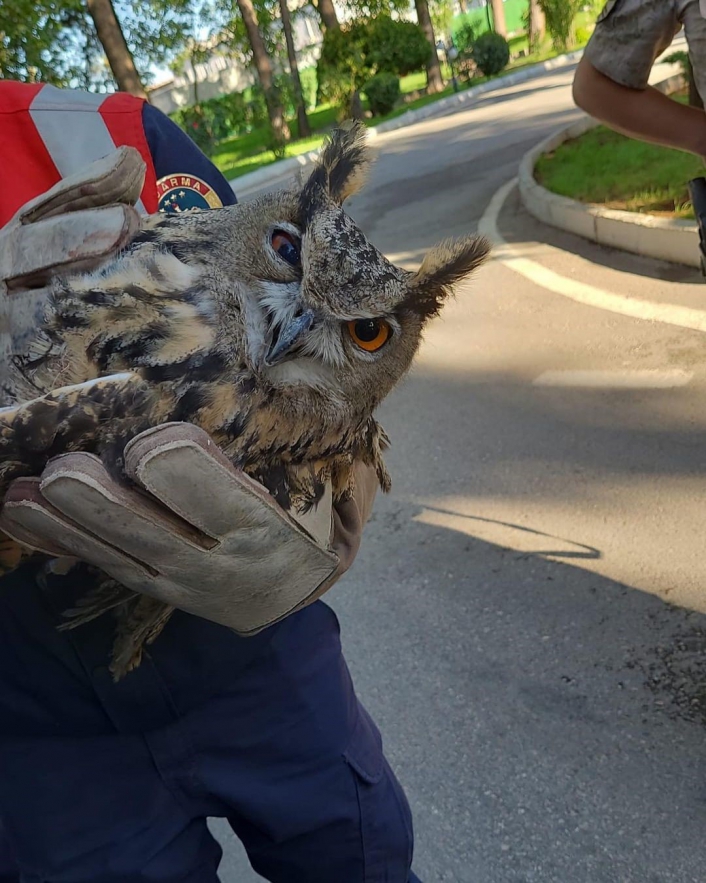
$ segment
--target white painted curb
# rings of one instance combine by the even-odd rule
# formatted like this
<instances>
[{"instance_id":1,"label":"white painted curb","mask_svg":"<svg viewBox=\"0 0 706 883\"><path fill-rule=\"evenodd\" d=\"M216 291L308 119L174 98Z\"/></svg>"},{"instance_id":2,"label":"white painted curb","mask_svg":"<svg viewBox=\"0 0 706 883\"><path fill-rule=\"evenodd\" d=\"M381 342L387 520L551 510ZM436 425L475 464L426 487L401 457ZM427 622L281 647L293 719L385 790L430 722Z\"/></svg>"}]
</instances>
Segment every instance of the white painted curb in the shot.
<instances>
[{"instance_id":1,"label":"white painted curb","mask_svg":"<svg viewBox=\"0 0 706 883\"><path fill-rule=\"evenodd\" d=\"M368 133L371 138L459 108L481 95L491 91L516 85L539 76L544 73L570 65L579 60L583 53L582 49L521 69L523 70L501 76L434 102L416 110L412 110L377 126L368 128ZM315 161L320 151L317 150L275 162L253 172L234 179L229 182L238 196L242 197L265 186L270 186L295 175L298 170L302 170Z\"/></svg>"},{"instance_id":2,"label":"white painted curb","mask_svg":"<svg viewBox=\"0 0 706 883\"><path fill-rule=\"evenodd\" d=\"M598 121L586 116L571 126L553 134L527 153L521 163L519 171L519 189L523 205L537 219L552 226L568 231L600 244L640 255L696 267L700 267L700 255L698 229L695 223L687 220L664 218L646 214L608 209L602 206L586 204L554 194L539 184L534 177L535 166L540 156L555 149L564 142L578 137L598 125ZM677 74L656 85L667 94L683 86L683 78Z\"/></svg>"}]
</instances>

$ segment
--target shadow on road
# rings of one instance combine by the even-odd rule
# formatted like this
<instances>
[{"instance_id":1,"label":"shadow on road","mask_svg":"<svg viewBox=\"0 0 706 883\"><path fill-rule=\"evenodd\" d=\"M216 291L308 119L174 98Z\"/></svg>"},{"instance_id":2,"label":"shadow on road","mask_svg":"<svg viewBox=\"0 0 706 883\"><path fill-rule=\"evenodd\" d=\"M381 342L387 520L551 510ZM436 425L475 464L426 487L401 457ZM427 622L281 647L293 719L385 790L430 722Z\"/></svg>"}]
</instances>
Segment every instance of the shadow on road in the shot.
<instances>
[{"instance_id":1,"label":"shadow on road","mask_svg":"<svg viewBox=\"0 0 706 883\"><path fill-rule=\"evenodd\" d=\"M706 846L702 833L706 820L706 617L670 606L658 599L539 552L518 551L420 521L424 508L389 499L381 501L353 572L331 593L343 627L344 644L361 695L382 726L389 755L409 791L416 817L418 874L428 883L491 881L495 883L697 883L702 877Z\"/></svg>"}]
</instances>

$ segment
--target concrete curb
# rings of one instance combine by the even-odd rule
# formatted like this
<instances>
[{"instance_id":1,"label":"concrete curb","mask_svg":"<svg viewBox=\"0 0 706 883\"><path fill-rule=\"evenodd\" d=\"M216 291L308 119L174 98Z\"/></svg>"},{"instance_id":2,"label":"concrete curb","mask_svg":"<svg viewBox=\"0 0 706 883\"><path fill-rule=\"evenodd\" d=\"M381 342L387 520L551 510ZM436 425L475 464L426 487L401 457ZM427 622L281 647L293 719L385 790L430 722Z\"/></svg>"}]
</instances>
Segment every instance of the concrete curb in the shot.
<instances>
[{"instance_id":1,"label":"concrete curb","mask_svg":"<svg viewBox=\"0 0 706 883\"><path fill-rule=\"evenodd\" d=\"M513 86L537 77L544 73L570 65L579 60L583 53L581 49L528 67L516 72L501 76L487 82L439 100L416 110L408 111L394 119L368 129L370 138L411 125L425 119L432 118L460 108L480 95L502 88ZM317 150L279 161L237 178L233 179L229 182L240 198L266 185L276 184L284 178L293 177L298 170L302 170L315 161L320 151Z\"/></svg>"},{"instance_id":2,"label":"concrete curb","mask_svg":"<svg viewBox=\"0 0 706 883\"><path fill-rule=\"evenodd\" d=\"M519 169L519 190L523 205L536 219L555 227L578 235L602 245L620 249L640 255L695 267L700 267L700 257L698 228L694 222L610 209L595 205L589 205L552 193L537 182L534 175L535 166L540 156L555 149L564 142L578 137L598 125L598 121L586 116L577 122L545 139L525 155ZM676 75L656 84L660 90L668 93L683 87L683 76Z\"/></svg>"}]
</instances>

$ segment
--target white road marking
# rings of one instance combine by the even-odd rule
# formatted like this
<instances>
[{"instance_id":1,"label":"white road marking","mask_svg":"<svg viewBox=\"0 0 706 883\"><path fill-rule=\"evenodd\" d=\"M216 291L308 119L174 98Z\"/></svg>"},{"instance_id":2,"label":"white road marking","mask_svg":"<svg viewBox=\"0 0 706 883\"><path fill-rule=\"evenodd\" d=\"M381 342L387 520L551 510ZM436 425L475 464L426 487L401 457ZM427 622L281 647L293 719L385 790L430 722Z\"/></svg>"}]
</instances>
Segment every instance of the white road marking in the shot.
<instances>
[{"instance_id":1,"label":"white road marking","mask_svg":"<svg viewBox=\"0 0 706 883\"><path fill-rule=\"evenodd\" d=\"M509 194L517 186L517 178L512 178L495 193L479 221L478 230L495 244L493 256L511 269L543 288L585 305L647 321L660 322L706 333L706 311L665 303L647 301L612 293L586 283L563 276L530 259L521 256L521 249L503 239L498 229L497 223L500 212Z\"/></svg>"},{"instance_id":2,"label":"white road marking","mask_svg":"<svg viewBox=\"0 0 706 883\"><path fill-rule=\"evenodd\" d=\"M685 386L693 379L693 372L680 369L643 369L639 370L562 370L546 371L533 380L533 386L550 387L621 389L666 389Z\"/></svg>"}]
</instances>

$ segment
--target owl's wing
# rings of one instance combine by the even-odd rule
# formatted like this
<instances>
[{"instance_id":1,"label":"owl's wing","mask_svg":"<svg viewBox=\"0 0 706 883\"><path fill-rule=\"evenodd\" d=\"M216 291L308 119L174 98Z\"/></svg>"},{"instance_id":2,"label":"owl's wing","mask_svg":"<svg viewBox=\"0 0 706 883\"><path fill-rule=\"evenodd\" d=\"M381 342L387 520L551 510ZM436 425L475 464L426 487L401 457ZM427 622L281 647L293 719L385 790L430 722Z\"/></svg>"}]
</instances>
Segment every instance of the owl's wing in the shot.
<instances>
[{"instance_id":1,"label":"owl's wing","mask_svg":"<svg viewBox=\"0 0 706 883\"><path fill-rule=\"evenodd\" d=\"M155 412L155 390L136 373L126 372L93 379L82 383L53 390L46 394L14 406L0 408L0 497L8 482L18 477L40 474L48 459L59 454L75 451L94 452L100 440L105 451L112 442L119 454L127 440L149 426L151 417Z\"/></svg>"},{"instance_id":2,"label":"owl's wing","mask_svg":"<svg viewBox=\"0 0 706 883\"><path fill-rule=\"evenodd\" d=\"M5 317L0 310L0 378L0 407L13 406L32 399L55 388L84 381L88 378L66 356L66 348L63 342L51 339L44 329L45 323L38 320L39 315L45 317L49 309L38 306L31 322L16 310L8 322L4 321Z\"/></svg>"}]
</instances>

